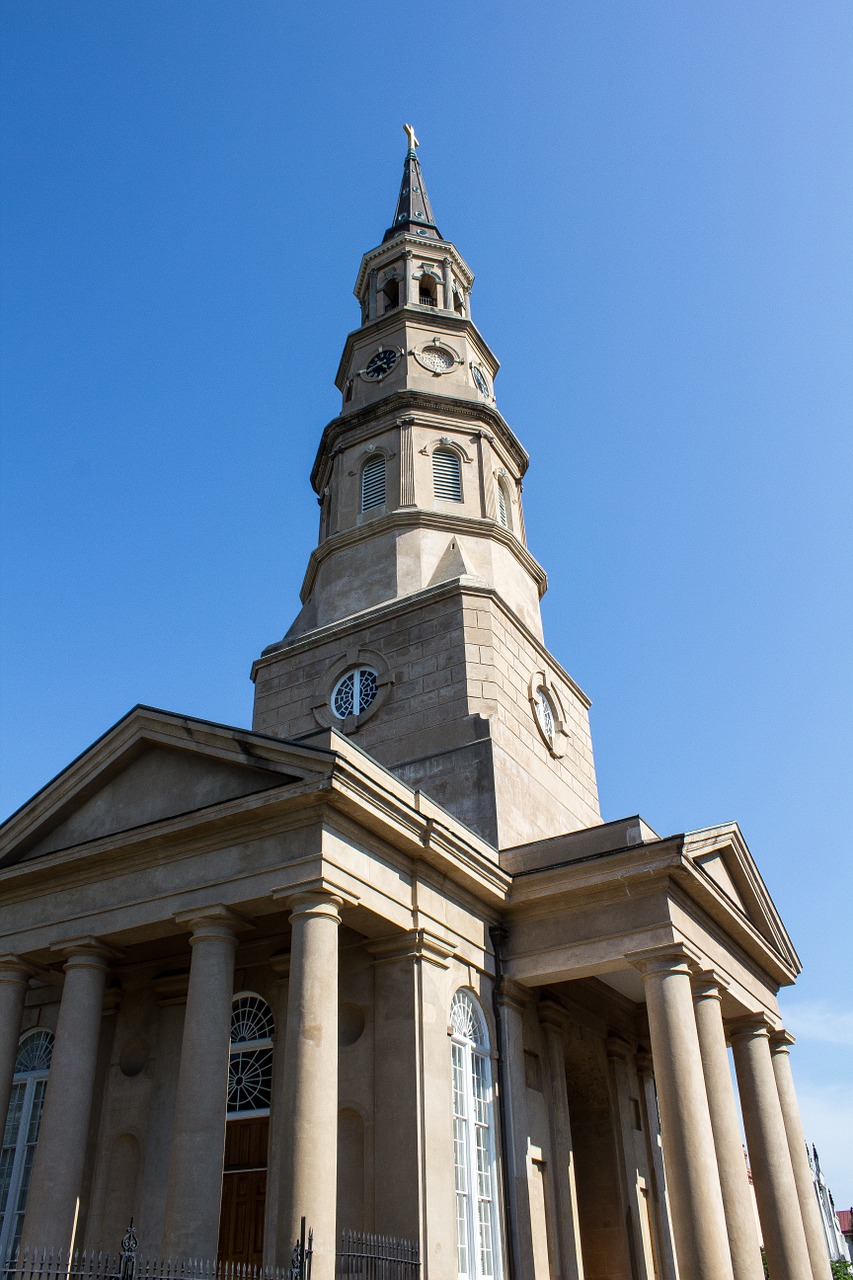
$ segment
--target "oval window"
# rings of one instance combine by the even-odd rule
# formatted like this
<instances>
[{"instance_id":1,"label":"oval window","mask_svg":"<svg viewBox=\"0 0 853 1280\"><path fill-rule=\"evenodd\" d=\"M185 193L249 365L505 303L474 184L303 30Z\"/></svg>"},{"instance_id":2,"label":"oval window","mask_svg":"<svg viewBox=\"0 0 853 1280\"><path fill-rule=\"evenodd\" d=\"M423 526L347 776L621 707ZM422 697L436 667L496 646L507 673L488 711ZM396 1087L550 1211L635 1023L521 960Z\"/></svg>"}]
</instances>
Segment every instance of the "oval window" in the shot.
<instances>
[{"instance_id":1,"label":"oval window","mask_svg":"<svg viewBox=\"0 0 853 1280\"><path fill-rule=\"evenodd\" d=\"M331 696L331 706L335 715L341 719L345 719L349 716L362 714L373 703L378 691L378 679L376 671L367 667L358 667L347 672L337 683Z\"/></svg>"}]
</instances>

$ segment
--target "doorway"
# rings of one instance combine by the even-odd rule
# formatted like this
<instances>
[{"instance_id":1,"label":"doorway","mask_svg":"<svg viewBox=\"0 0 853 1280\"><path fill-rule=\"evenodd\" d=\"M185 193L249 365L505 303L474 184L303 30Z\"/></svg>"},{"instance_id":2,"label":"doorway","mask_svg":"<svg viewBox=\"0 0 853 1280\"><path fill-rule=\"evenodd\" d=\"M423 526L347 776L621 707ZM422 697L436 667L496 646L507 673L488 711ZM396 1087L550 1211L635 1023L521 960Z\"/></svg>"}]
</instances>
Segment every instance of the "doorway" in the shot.
<instances>
[{"instance_id":1,"label":"doorway","mask_svg":"<svg viewBox=\"0 0 853 1280\"><path fill-rule=\"evenodd\" d=\"M269 1116L241 1120L229 1120L227 1124L218 1250L218 1260L256 1266L262 1265L269 1126Z\"/></svg>"}]
</instances>

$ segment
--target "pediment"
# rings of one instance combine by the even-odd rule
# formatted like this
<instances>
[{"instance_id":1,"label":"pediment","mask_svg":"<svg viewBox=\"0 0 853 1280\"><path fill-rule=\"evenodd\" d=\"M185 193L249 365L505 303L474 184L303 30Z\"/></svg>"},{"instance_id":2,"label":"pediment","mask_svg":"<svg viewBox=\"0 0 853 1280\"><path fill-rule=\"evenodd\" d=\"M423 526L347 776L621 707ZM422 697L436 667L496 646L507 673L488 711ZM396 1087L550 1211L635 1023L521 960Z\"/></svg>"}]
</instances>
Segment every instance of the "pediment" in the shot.
<instances>
[{"instance_id":1,"label":"pediment","mask_svg":"<svg viewBox=\"0 0 853 1280\"><path fill-rule=\"evenodd\" d=\"M720 893L727 904L743 917L788 964L799 970L799 961L792 943L740 830L736 822L689 833L684 837L684 853L696 871Z\"/></svg>"},{"instance_id":2,"label":"pediment","mask_svg":"<svg viewBox=\"0 0 853 1280\"><path fill-rule=\"evenodd\" d=\"M0 830L0 865L10 865L271 790L304 781L310 774L325 772L328 766L321 753L236 729L137 707L14 815Z\"/></svg>"}]
</instances>

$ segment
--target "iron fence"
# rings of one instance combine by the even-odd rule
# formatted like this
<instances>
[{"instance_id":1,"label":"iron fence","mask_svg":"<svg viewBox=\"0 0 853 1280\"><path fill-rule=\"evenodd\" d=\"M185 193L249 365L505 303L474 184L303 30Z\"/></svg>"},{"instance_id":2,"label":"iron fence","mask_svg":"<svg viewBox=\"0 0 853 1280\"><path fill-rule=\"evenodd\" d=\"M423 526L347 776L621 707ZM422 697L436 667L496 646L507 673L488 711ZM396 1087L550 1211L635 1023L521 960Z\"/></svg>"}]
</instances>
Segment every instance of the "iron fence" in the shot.
<instances>
[{"instance_id":1,"label":"iron fence","mask_svg":"<svg viewBox=\"0 0 853 1280\"><path fill-rule=\"evenodd\" d=\"M137 1254L138 1240L132 1222L122 1241L121 1252L112 1255L102 1251L25 1250L20 1256L9 1259L0 1269L1 1280L311 1280L311 1267L313 1252L313 1231L308 1231L302 1218L300 1237L294 1244L290 1265L286 1267L272 1268L225 1260L181 1259L140 1259Z\"/></svg>"},{"instance_id":2,"label":"iron fence","mask_svg":"<svg viewBox=\"0 0 853 1280\"><path fill-rule=\"evenodd\" d=\"M382 1235L344 1230L341 1236L336 1272L338 1280L419 1280L420 1268L418 1242Z\"/></svg>"},{"instance_id":3,"label":"iron fence","mask_svg":"<svg viewBox=\"0 0 853 1280\"><path fill-rule=\"evenodd\" d=\"M100 1251L31 1250L11 1259L0 1267L0 1280L311 1280L313 1253L313 1231L307 1229L303 1217L299 1238L294 1244L289 1267L271 1268L223 1260L183 1259L143 1259L138 1256L138 1239L132 1223L124 1236L120 1252L113 1254ZM345 1230L341 1236L336 1261L336 1280L421 1280L418 1242L383 1235Z\"/></svg>"}]
</instances>

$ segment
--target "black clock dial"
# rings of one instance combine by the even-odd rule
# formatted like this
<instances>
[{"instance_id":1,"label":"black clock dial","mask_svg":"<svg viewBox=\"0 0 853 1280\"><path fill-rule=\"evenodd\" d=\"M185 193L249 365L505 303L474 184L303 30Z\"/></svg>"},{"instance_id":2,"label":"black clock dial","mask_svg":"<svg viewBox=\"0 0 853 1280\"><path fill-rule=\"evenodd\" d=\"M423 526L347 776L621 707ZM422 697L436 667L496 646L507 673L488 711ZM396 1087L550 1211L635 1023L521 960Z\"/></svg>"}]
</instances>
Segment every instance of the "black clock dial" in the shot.
<instances>
[{"instance_id":1,"label":"black clock dial","mask_svg":"<svg viewBox=\"0 0 853 1280\"><path fill-rule=\"evenodd\" d=\"M382 349L373 355L363 371L363 376L370 380L378 380L386 376L396 364L399 357L397 352L391 349Z\"/></svg>"}]
</instances>

